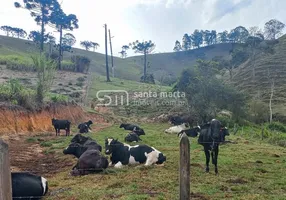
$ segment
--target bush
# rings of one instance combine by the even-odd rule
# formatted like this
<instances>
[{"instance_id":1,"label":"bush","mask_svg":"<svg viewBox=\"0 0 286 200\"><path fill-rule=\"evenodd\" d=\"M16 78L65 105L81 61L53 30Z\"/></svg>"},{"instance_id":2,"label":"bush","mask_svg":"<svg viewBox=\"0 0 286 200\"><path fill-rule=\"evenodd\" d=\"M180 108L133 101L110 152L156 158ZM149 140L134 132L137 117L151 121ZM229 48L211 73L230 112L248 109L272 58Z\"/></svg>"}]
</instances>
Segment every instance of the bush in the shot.
<instances>
[{"instance_id":1,"label":"bush","mask_svg":"<svg viewBox=\"0 0 286 200\"><path fill-rule=\"evenodd\" d=\"M286 126L284 124L277 122L271 122L273 123L269 123L267 126L267 128L273 131L279 131L285 133L286 133Z\"/></svg>"},{"instance_id":2,"label":"bush","mask_svg":"<svg viewBox=\"0 0 286 200\"><path fill-rule=\"evenodd\" d=\"M77 81L82 82L86 81L85 80L85 78L84 77L81 77L77 78Z\"/></svg>"},{"instance_id":3,"label":"bush","mask_svg":"<svg viewBox=\"0 0 286 200\"><path fill-rule=\"evenodd\" d=\"M71 57L71 61L74 65L75 66L74 71L77 72L87 73L89 69L89 66L91 61L88 57L76 55Z\"/></svg>"},{"instance_id":4,"label":"bush","mask_svg":"<svg viewBox=\"0 0 286 200\"><path fill-rule=\"evenodd\" d=\"M57 103L55 102L61 103L68 102L68 97L64 95L56 94L52 94L50 97L50 99L51 101Z\"/></svg>"},{"instance_id":5,"label":"bush","mask_svg":"<svg viewBox=\"0 0 286 200\"><path fill-rule=\"evenodd\" d=\"M9 55L5 56L0 56L0 64L5 65L7 65L7 68L12 70L27 71L34 71L35 69L35 67L33 65L32 60L27 57L21 56L12 55Z\"/></svg>"},{"instance_id":6,"label":"bush","mask_svg":"<svg viewBox=\"0 0 286 200\"><path fill-rule=\"evenodd\" d=\"M84 84L83 82L78 82L77 81L76 86L82 87Z\"/></svg>"}]
</instances>

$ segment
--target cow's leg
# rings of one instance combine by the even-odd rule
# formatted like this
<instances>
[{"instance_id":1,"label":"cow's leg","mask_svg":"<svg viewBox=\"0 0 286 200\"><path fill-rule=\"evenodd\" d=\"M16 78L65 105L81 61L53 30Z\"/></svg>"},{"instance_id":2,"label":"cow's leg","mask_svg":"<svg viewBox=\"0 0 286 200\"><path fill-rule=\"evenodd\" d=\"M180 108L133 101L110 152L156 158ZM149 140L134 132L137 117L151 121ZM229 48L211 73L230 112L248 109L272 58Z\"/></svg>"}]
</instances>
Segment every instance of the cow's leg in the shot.
<instances>
[{"instance_id":1,"label":"cow's leg","mask_svg":"<svg viewBox=\"0 0 286 200\"><path fill-rule=\"evenodd\" d=\"M210 157L210 153L207 146L205 144L204 149L204 150L206 158L206 167L205 172L209 172L209 165Z\"/></svg>"},{"instance_id":2,"label":"cow's leg","mask_svg":"<svg viewBox=\"0 0 286 200\"><path fill-rule=\"evenodd\" d=\"M218 144L214 150L214 159L213 163L215 166L215 172L217 176L218 173L218 169L217 165L218 159L219 147Z\"/></svg>"}]
</instances>

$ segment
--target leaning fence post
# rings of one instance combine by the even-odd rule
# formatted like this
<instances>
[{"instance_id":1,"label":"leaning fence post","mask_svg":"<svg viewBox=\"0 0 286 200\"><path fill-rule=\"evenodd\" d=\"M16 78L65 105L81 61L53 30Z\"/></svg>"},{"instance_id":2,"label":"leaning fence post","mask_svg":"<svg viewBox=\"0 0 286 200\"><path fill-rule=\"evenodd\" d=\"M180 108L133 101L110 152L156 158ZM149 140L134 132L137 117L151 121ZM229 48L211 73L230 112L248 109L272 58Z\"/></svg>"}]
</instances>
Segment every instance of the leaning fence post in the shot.
<instances>
[{"instance_id":1,"label":"leaning fence post","mask_svg":"<svg viewBox=\"0 0 286 200\"><path fill-rule=\"evenodd\" d=\"M8 145L2 141L0 138L0 199L3 200L12 200L12 193L11 174L10 167L9 152Z\"/></svg>"},{"instance_id":2,"label":"leaning fence post","mask_svg":"<svg viewBox=\"0 0 286 200\"><path fill-rule=\"evenodd\" d=\"M189 140L186 134L184 133L181 138L180 141L180 183L180 200L189 200L190 198L190 145Z\"/></svg>"}]
</instances>

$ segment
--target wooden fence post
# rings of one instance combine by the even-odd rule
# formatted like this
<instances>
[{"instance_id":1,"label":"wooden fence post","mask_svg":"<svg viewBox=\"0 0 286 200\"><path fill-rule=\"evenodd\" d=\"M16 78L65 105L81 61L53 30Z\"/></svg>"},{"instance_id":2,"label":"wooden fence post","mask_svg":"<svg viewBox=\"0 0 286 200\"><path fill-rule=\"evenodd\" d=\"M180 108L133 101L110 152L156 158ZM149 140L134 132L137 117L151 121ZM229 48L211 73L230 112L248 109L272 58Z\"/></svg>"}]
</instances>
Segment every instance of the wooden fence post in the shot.
<instances>
[{"instance_id":1,"label":"wooden fence post","mask_svg":"<svg viewBox=\"0 0 286 200\"><path fill-rule=\"evenodd\" d=\"M189 200L190 198L190 145L189 140L186 134L184 133L181 138L180 141L180 183L180 200Z\"/></svg>"},{"instance_id":2,"label":"wooden fence post","mask_svg":"<svg viewBox=\"0 0 286 200\"><path fill-rule=\"evenodd\" d=\"M5 143L0 139L0 199L3 200L12 200L12 193L11 174L10 167L9 152L8 145Z\"/></svg>"}]
</instances>

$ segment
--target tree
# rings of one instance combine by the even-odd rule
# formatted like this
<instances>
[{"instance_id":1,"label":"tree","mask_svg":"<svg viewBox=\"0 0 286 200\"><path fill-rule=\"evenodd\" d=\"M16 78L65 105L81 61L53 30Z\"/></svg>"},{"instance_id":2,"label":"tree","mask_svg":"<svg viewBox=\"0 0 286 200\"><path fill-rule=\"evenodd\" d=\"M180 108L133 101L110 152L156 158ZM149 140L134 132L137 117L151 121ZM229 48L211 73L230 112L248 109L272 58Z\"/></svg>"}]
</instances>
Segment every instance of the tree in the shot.
<instances>
[{"instance_id":1,"label":"tree","mask_svg":"<svg viewBox=\"0 0 286 200\"><path fill-rule=\"evenodd\" d=\"M100 46L99 44L95 42L91 42L91 46L93 49L94 52L95 50L96 49Z\"/></svg>"},{"instance_id":2,"label":"tree","mask_svg":"<svg viewBox=\"0 0 286 200\"><path fill-rule=\"evenodd\" d=\"M32 40L34 43L39 44L42 42L40 41L46 42L48 39L48 34L45 34L43 40L42 39L41 33L38 31L31 31L28 37L28 39Z\"/></svg>"},{"instance_id":3,"label":"tree","mask_svg":"<svg viewBox=\"0 0 286 200\"><path fill-rule=\"evenodd\" d=\"M6 36L7 36L11 35L9 34L12 33L12 29L14 29L10 26L1 26L0 28L4 33L5 31Z\"/></svg>"},{"instance_id":4,"label":"tree","mask_svg":"<svg viewBox=\"0 0 286 200\"><path fill-rule=\"evenodd\" d=\"M282 31L285 27L285 24L275 19L271 19L271 20L265 23L264 30L265 35L267 39L273 40L280 36L282 32Z\"/></svg>"},{"instance_id":5,"label":"tree","mask_svg":"<svg viewBox=\"0 0 286 200\"><path fill-rule=\"evenodd\" d=\"M186 69L182 72L180 77L173 89L174 90L182 92L185 92L189 107L192 113L196 113L199 115L197 120L208 121L214 117L216 117L216 113L220 110L225 109L232 111L236 115L241 115L243 112L245 104L245 96L230 86L223 84L221 80L215 76L219 73L217 63L212 61L208 61L198 60L195 66L191 68Z\"/></svg>"},{"instance_id":6,"label":"tree","mask_svg":"<svg viewBox=\"0 0 286 200\"><path fill-rule=\"evenodd\" d=\"M248 28L249 36L256 36L258 34L262 34L262 33L261 29L257 26L253 26Z\"/></svg>"},{"instance_id":7,"label":"tree","mask_svg":"<svg viewBox=\"0 0 286 200\"><path fill-rule=\"evenodd\" d=\"M36 21L37 25L41 25L41 29L40 33L41 37L40 42L40 47L41 53L44 49L44 45L45 29L45 25L50 21L50 17L55 10L59 9L60 6L57 0L23 0L23 7L20 3L16 2L14 4L16 8L22 8L26 9L30 11L31 15L34 19Z\"/></svg>"},{"instance_id":8,"label":"tree","mask_svg":"<svg viewBox=\"0 0 286 200\"><path fill-rule=\"evenodd\" d=\"M127 45L123 45L122 47L122 51L124 51L124 56L126 59L127 55L127 49L128 51L130 47Z\"/></svg>"},{"instance_id":9,"label":"tree","mask_svg":"<svg viewBox=\"0 0 286 200\"><path fill-rule=\"evenodd\" d=\"M239 26L231 30L229 34L229 38L232 42L237 43L241 43L245 42L249 35L248 31L245 27L241 26Z\"/></svg>"},{"instance_id":10,"label":"tree","mask_svg":"<svg viewBox=\"0 0 286 200\"><path fill-rule=\"evenodd\" d=\"M178 52L182 50L182 47L179 41L177 40L176 39L175 45L173 49L173 51Z\"/></svg>"},{"instance_id":11,"label":"tree","mask_svg":"<svg viewBox=\"0 0 286 200\"><path fill-rule=\"evenodd\" d=\"M203 42L203 31L200 31L196 29L192 35L191 37L192 39L193 46L199 48L200 46Z\"/></svg>"},{"instance_id":12,"label":"tree","mask_svg":"<svg viewBox=\"0 0 286 200\"><path fill-rule=\"evenodd\" d=\"M26 31L20 28L13 28L13 32L15 33L18 38L21 38L19 37L24 38L28 35L27 34Z\"/></svg>"},{"instance_id":13,"label":"tree","mask_svg":"<svg viewBox=\"0 0 286 200\"><path fill-rule=\"evenodd\" d=\"M56 65L54 61L48 59L43 55L42 54L38 56L32 56L32 59L37 72L37 76L38 80L37 85L37 92L36 90L37 98L37 102L41 104L42 104L45 96L47 92L49 92L52 85L56 69Z\"/></svg>"},{"instance_id":14,"label":"tree","mask_svg":"<svg viewBox=\"0 0 286 200\"><path fill-rule=\"evenodd\" d=\"M70 33L66 33L63 37L62 39L62 43L63 45L72 47L76 42L76 39L74 35Z\"/></svg>"},{"instance_id":15,"label":"tree","mask_svg":"<svg viewBox=\"0 0 286 200\"><path fill-rule=\"evenodd\" d=\"M126 58L127 53L125 53L127 52L123 50L119 52L118 52L121 56L121 58Z\"/></svg>"},{"instance_id":16,"label":"tree","mask_svg":"<svg viewBox=\"0 0 286 200\"><path fill-rule=\"evenodd\" d=\"M227 43L228 41L228 34L229 36L228 31L224 31L220 33L218 33L218 38L220 42L221 43Z\"/></svg>"},{"instance_id":17,"label":"tree","mask_svg":"<svg viewBox=\"0 0 286 200\"><path fill-rule=\"evenodd\" d=\"M210 38L211 44L216 44L217 40L217 32L214 30L212 30L210 34Z\"/></svg>"},{"instance_id":18,"label":"tree","mask_svg":"<svg viewBox=\"0 0 286 200\"><path fill-rule=\"evenodd\" d=\"M78 24L78 20L76 16L77 15L72 14L66 15L60 7L59 5L58 8L51 14L50 21L50 26L57 29L60 34L60 41L58 47L59 53L58 68L61 69L61 62L63 55L63 51L70 51L72 45L64 44L63 46L63 30L73 31L75 29L79 28ZM69 37L70 42L72 43L75 38L72 34L66 36Z\"/></svg>"},{"instance_id":19,"label":"tree","mask_svg":"<svg viewBox=\"0 0 286 200\"><path fill-rule=\"evenodd\" d=\"M144 74L143 72L144 79L143 77L144 82L146 81L147 71L147 54L153 53L152 52L155 48L156 47L155 42L154 44L151 40L147 41L145 41L139 42L138 40L134 41L136 42L130 43L130 45L135 52L135 53L139 53L144 54Z\"/></svg>"},{"instance_id":20,"label":"tree","mask_svg":"<svg viewBox=\"0 0 286 200\"><path fill-rule=\"evenodd\" d=\"M192 40L191 36L190 36L186 33L185 33L182 40L182 49L185 51L189 50L190 48L191 50L192 44Z\"/></svg>"},{"instance_id":21,"label":"tree","mask_svg":"<svg viewBox=\"0 0 286 200\"><path fill-rule=\"evenodd\" d=\"M89 41L82 41L81 40L80 45L86 49L84 50L88 50L87 51L92 47L92 43Z\"/></svg>"},{"instance_id":22,"label":"tree","mask_svg":"<svg viewBox=\"0 0 286 200\"><path fill-rule=\"evenodd\" d=\"M212 36L210 31L209 30L205 30L203 33L203 39L205 44L208 45L212 44Z\"/></svg>"}]
</instances>

